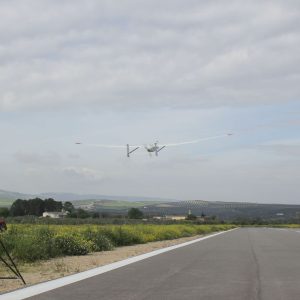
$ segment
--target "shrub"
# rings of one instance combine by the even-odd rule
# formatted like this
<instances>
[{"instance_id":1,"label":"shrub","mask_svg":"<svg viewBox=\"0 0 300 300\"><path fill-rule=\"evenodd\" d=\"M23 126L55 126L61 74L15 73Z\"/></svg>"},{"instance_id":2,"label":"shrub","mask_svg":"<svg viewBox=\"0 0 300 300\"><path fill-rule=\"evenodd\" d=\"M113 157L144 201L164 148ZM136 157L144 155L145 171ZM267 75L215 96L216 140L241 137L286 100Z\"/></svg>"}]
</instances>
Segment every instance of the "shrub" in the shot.
<instances>
[{"instance_id":1,"label":"shrub","mask_svg":"<svg viewBox=\"0 0 300 300\"><path fill-rule=\"evenodd\" d=\"M24 235L19 237L17 242L15 244L12 252L13 256L19 259L20 260L28 262L32 262L37 260L49 258L43 246L35 237L31 235L29 236L24 236Z\"/></svg>"},{"instance_id":2,"label":"shrub","mask_svg":"<svg viewBox=\"0 0 300 300\"><path fill-rule=\"evenodd\" d=\"M41 259L47 259L52 257L56 257L59 253L59 249L55 246L53 238L53 232L47 228L43 227L33 228L31 232L25 232L14 227L13 227L7 232L2 235L2 239L8 251L11 252L14 257L20 260L30 262Z\"/></svg>"},{"instance_id":3,"label":"shrub","mask_svg":"<svg viewBox=\"0 0 300 300\"><path fill-rule=\"evenodd\" d=\"M121 225L123 226L109 225L100 226L94 225L83 225L79 226L73 225L41 225L18 224L14 225L9 225L7 231L1 233L1 239L10 253L16 258L23 261L33 262L37 260L46 259L62 255L84 255L93 251L101 251L110 250L115 246L120 246L138 244L161 240L172 239L199 234L209 233L214 231L227 230L236 227L232 225L194 225L190 224L170 225L147 225L143 224L135 225Z\"/></svg>"},{"instance_id":4,"label":"shrub","mask_svg":"<svg viewBox=\"0 0 300 300\"><path fill-rule=\"evenodd\" d=\"M83 237L88 241L90 241L94 243L95 247L94 246L94 251L104 251L111 250L113 249L113 245L109 238L104 235L102 231L99 230L95 231L94 231L89 228L83 232Z\"/></svg>"},{"instance_id":5,"label":"shrub","mask_svg":"<svg viewBox=\"0 0 300 300\"><path fill-rule=\"evenodd\" d=\"M134 229L133 226L118 226L114 227L103 229L102 232L107 238L111 240L114 246L121 246L137 244L145 243L145 241L144 237L142 233Z\"/></svg>"},{"instance_id":6,"label":"shrub","mask_svg":"<svg viewBox=\"0 0 300 300\"><path fill-rule=\"evenodd\" d=\"M64 255L85 255L87 254L95 248L95 246L92 241L87 241L82 238L78 236L72 235L61 234L56 236L55 236L54 240L57 248L60 249L60 253Z\"/></svg>"}]
</instances>

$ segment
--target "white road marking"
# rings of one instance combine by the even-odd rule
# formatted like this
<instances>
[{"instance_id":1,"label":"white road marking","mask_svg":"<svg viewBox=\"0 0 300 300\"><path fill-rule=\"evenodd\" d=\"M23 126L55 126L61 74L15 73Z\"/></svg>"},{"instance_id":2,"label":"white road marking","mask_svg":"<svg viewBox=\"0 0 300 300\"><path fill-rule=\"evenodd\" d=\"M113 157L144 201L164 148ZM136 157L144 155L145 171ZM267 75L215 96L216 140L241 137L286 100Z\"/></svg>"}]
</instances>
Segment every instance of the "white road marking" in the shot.
<instances>
[{"instance_id":1,"label":"white road marking","mask_svg":"<svg viewBox=\"0 0 300 300\"><path fill-rule=\"evenodd\" d=\"M293 229L295 228L272 228L277 230L280 231L285 231L292 232L296 232L300 233L300 231L298 230Z\"/></svg>"},{"instance_id":2,"label":"white road marking","mask_svg":"<svg viewBox=\"0 0 300 300\"><path fill-rule=\"evenodd\" d=\"M38 284L0 295L0 300L15 300L24 299L61 287L83 280L117 269L142 260L176 249L190 245L213 237L235 230L236 228L229 230L220 232L203 237L187 242L172 246L157 250L130 258L117 262L100 267L99 267L72 275Z\"/></svg>"},{"instance_id":3,"label":"white road marking","mask_svg":"<svg viewBox=\"0 0 300 300\"><path fill-rule=\"evenodd\" d=\"M300 233L300 230L296 230L293 228L274 228L270 227L269 229L273 229L274 231L274 229L278 231L282 231L295 232Z\"/></svg>"}]
</instances>

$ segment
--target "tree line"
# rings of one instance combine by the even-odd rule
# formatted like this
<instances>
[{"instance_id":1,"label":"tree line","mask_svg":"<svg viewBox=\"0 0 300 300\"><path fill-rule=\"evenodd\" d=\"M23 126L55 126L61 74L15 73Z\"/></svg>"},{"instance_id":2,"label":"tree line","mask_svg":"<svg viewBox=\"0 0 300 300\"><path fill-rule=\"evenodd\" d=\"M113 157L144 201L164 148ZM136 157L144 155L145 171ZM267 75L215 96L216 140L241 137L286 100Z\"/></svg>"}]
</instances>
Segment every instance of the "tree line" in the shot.
<instances>
[{"instance_id":1,"label":"tree line","mask_svg":"<svg viewBox=\"0 0 300 300\"><path fill-rule=\"evenodd\" d=\"M80 208L75 209L71 202L67 202L55 201L54 199L50 198L44 200L40 198L35 198L26 200L22 199L18 199L14 201L10 208L0 207L0 217L12 217L35 216L39 217L42 216L44 212L57 212L63 209L70 213L66 216L69 218L78 218L82 219L89 218L108 218L113 216L109 213L89 212L84 210ZM143 219L143 212L136 208L132 208L128 210L127 218L132 219Z\"/></svg>"},{"instance_id":2,"label":"tree line","mask_svg":"<svg viewBox=\"0 0 300 300\"><path fill-rule=\"evenodd\" d=\"M55 201L54 199L50 198L44 200L39 198L35 198L33 199L27 199L29 200L19 199L15 200L9 209L7 208L0 208L0 216L6 217L10 216L14 217L19 216L33 215L34 216L42 216L44 212L55 212L62 211L62 209L67 210L65 211L73 212L74 208L72 202L67 202L63 203L60 201Z\"/></svg>"}]
</instances>

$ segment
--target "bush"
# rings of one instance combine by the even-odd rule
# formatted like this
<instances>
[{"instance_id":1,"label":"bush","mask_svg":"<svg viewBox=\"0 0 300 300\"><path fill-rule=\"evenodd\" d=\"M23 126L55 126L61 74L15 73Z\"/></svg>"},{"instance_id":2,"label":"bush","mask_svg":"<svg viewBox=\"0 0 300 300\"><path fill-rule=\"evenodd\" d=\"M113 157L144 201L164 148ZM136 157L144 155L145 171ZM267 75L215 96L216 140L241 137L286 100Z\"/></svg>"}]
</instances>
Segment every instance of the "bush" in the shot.
<instances>
[{"instance_id":1,"label":"bush","mask_svg":"<svg viewBox=\"0 0 300 300\"><path fill-rule=\"evenodd\" d=\"M107 238L111 240L114 246L121 246L137 244L141 244L146 242L143 233L138 231L133 228L135 226L115 226L117 227L105 228L102 232Z\"/></svg>"},{"instance_id":2,"label":"bush","mask_svg":"<svg viewBox=\"0 0 300 300\"><path fill-rule=\"evenodd\" d=\"M60 252L54 243L53 232L46 228L42 227L34 228L30 234L23 232L15 227L11 227L7 233L2 234L2 239L8 251L11 252L14 257L22 261L31 262L42 259L46 259L56 257Z\"/></svg>"},{"instance_id":3,"label":"bush","mask_svg":"<svg viewBox=\"0 0 300 300\"><path fill-rule=\"evenodd\" d=\"M90 241L94 243L95 247L94 246L94 251L104 251L111 250L113 249L113 245L111 241L104 235L102 231L96 230L98 231L94 231L89 228L83 232L83 237L88 241Z\"/></svg>"},{"instance_id":4,"label":"bush","mask_svg":"<svg viewBox=\"0 0 300 300\"><path fill-rule=\"evenodd\" d=\"M12 252L13 256L20 260L28 262L31 262L42 259L45 259L49 257L42 244L40 244L38 240L33 236L20 236L15 244L14 248Z\"/></svg>"},{"instance_id":5,"label":"bush","mask_svg":"<svg viewBox=\"0 0 300 300\"><path fill-rule=\"evenodd\" d=\"M85 255L87 254L95 248L95 246L92 241L87 241L82 238L78 236L61 234L62 235L56 235L54 239L56 247L60 249L60 253L64 255Z\"/></svg>"},{"instance_id":6,"label":"bush","mask_svg":"<svg viewBox=\"0 0 300 300\"><path fill-rule=\"evenodd\" d=\"M160 231L158 227L158 230L156 232L156 239L159 240L166 240L175 239L183 236L180 233L180 232L179 228L168 226L170 227L163 228L162 227Z\"/></svg>"},{"instance_id":7,"label":"bush","mask_svg":"<svg viewBox=\"0 0 300 300\"><path fill-rule=\"evenodd\" d=\"M7 231L1 233L0 237L3 241L7 249L13 256L19 260L30 262L43 259L47 259L63 255L84 255L93 251L101 251L110 250L115 246L122 246L183 237L223 230L227 230L236 227L232 225L193 225L189 224L177 225L121 225L123 226L109 225L100 226L94 225L83 225L79 226L73 225L38 225L19 224L15 225L9 225Z\"/></svg>"}]
</instances>

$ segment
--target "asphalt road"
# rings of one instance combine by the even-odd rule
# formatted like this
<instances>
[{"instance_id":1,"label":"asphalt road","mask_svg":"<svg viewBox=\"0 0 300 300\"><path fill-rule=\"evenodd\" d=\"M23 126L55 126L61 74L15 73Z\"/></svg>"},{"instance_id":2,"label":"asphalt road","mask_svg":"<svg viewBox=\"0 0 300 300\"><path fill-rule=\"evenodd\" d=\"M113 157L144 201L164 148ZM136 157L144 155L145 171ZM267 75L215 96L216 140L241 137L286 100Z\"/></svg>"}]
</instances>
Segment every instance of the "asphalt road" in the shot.
<instances>
[{"instance_id":1,"label":"asphalt road","mask_svg":"<svg viewBox=\"0 0 300 300\"><path fill-rule=\"evenodd\" d=\"M107 273L35 296L29 299L49 300L106 299L113 300L120 299L124 300L143 299L147 300L172 299L223 299L239 299L244 300L253 299L288 300L300 300L300 232L296 230L263 229L246 228L233 231L178 249L111 271Z\"/></svg>"}]
</instances>

